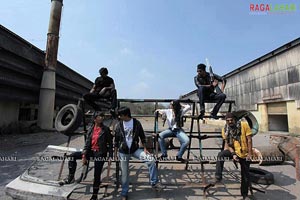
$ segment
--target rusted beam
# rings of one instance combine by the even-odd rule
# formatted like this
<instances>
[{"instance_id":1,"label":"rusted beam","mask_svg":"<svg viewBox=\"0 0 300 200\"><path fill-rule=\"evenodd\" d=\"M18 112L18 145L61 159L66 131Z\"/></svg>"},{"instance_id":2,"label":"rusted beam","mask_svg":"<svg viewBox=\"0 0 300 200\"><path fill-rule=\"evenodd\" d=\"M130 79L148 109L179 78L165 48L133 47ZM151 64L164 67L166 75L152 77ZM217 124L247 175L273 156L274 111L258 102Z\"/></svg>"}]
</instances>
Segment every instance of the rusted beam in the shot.
<instances>
[{"instance_id":1,"label":"rusted beam","mask_svg":"<svg viewBox=\"0 0 300 200\"><path fill-rule=\"evenodd\" d=\"M63 0L51 0L52 4L51 8L49 26L48 31L46 52L45 61L45 68L42 79L40 91L39 105L38 124L42 129L52 129L53 127L54 105L55 101L56 83L56 73L57 57L59 36L59 32L61 16L62 4Z\"/></svg>"}]
</instances>

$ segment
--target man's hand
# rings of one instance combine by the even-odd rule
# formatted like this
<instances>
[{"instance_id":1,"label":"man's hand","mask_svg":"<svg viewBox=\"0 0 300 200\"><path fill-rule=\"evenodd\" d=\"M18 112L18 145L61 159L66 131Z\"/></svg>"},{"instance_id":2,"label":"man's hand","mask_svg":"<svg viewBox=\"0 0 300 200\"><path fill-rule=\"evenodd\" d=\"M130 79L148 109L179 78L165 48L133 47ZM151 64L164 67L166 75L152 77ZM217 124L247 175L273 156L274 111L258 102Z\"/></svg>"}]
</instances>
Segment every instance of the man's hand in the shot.
<instances>
[{"instance_id":1,"label":"man's hand","mask_svg":"<svg viewBox=\"0 0 300 200\"><path fill-rule=\"evenodd\" d=\"M146 154L150 154L146 147L144 147L144 151Z\"/></svg>"},{"instance_id":2,"label":"man's hand","mask_svg":"<svg viewBox=\"0 0 300 200\"><path fill-rule=\"evenodd\" d=\"M160 111L160 109L156 109L154 112L155 115L156 113L161 114Z\"/></svg>"},{"instance_id":3,"label":"man's hand","mask_svg":"<svg viewBox=\"0 0 300 200\"><path fill-rule=\"evenodd\" d=\"M239 161L238 156L237 155L233 155L233 160L235 161Z\"/></svg>"},{"instance_id":4,"label":"man's hand","mask_svg":"<svg viewBox=\"0 0 300 200\"><path fill-rule=\"evenodd\" d=\"M248 153L247 158L246 156L246 161L252 161L252 154Z\"/></svg>"},{"instance_id":5,"label":"man's hand","mask_svg":"<svg viewBox=\"0 0 300 200\"><path fill-rule=\"evenodd\" d=\"M85 156L83 158L82 156L82 161L83 165L86 165L87 164L87 160Z\"/></svg>"},{"instance_id":6,"label":"man's hand","mask_svg":"<svg viewBox=\"0 0 300 200\"><path fill-rule=\"evenodd\" d=\"M215 88L218 84L218 80L215 79L212 84Z\"/></svg>"}]
</instances>

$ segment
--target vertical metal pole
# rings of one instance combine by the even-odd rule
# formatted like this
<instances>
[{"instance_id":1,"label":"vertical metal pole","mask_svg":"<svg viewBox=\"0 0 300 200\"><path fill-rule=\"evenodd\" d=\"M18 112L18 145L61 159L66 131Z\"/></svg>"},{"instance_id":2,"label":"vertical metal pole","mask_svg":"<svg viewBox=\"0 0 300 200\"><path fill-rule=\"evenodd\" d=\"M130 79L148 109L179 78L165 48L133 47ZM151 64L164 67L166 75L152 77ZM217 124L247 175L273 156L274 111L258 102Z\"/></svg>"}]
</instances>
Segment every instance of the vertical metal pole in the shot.
<instances>
[{"instance_id":1,"label":"vertical metal pole","mask_svg":"<svg viewBox=\"0 0 300 200\"><path fill-rule=\"evenodd\" d=\"M188 151L187 156L187 160L185 168L186 171L188 168L190 153L191 146L192 142L192 140L193 136L192 138L193 132L194 121L195 109L196 104L194 101L192 105L193 105L192 115L190 128L190 132L189 136L190 142L187 149Z\"/></svg>"},{"instance_id":2,"label":"vertical metal pole","mask_svg":"<svg viewBox=\"0 0 300 200\"><path fill-rule=\"evenodd\" d=\"M51 7L50 18L47 37L47 41L45 61L45 68L43 74L40 91L39 103L38 124L42 129L49 129L53 128L54 105L55 99L56 81L55 77L57 61L57 57L59 36L59 32L61 17L62 4L63 0L51 0L52 4Z\"/></svg>"}]
</instances>

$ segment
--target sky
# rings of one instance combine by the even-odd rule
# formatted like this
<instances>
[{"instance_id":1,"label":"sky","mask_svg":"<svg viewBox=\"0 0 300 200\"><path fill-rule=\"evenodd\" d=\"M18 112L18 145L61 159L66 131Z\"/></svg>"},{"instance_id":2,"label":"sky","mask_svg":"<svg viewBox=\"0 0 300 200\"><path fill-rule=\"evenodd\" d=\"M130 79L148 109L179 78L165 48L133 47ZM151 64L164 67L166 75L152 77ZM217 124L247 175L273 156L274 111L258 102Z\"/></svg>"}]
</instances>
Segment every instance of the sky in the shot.
<instances>
[{"instance_id":1,"label":"sky","mask_svg":"<svg viewBox=\"0 0 300 200\"><path fill-rule=\"evenodd\" d=\"M208 59L215 73L224 75L268 53L300 36L300 1L278 0L253 1L245 0L108 0L64 0L62 13L58 54L58 60L93 82L98 75L98 70L103 66L108 68L110 76L114 79L118 94L118 98L144 99L149 98L176 98L196 89L193 79L196 74L196 66ZM47 35L51 4L51 0L13 0L1 2L0 13L0 23L7 28L42 50L46 50ZM281 12L274 12L250 11L250 4L260 4L276 6L294 4L296 7L295 11L285 10Z\"/></svg>"}]
</instances>

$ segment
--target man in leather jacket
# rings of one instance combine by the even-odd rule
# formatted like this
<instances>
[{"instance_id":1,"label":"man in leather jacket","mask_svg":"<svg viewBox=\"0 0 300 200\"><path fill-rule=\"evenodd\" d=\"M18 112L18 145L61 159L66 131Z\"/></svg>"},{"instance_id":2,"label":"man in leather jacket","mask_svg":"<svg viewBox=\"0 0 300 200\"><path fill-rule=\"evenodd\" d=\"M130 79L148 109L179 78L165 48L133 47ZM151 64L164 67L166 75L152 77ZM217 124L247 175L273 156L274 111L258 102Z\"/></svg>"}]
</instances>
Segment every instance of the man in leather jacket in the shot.
<instances>
[{"instance_id":1,"label":"man in leather jacket","mask_svg":"<svg viewBox=\"0 0 300 200\"><path fill-rule=\"evenodd\" d=\"M69 156L70 158L68 163L69 173L68 177L63 180L65 184L69 184L75 182L75 174L77 165L76 160L81 158L83 165L87 164L87 160L94 159L94 175L93 190L93 194L90 200L96 200L100 185L101 181L101 174L104 163L107 159L107 154L108 152L111 159L113 157L112 140L112 136L110 130L107 126L103 125L104 113L96 114L94 121L94 125L90 129L82 152L74 152Z\"/></svg>"}]
</instances>

